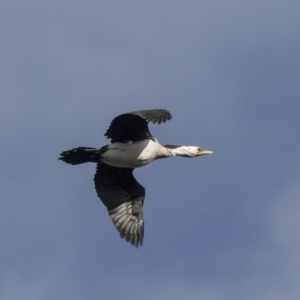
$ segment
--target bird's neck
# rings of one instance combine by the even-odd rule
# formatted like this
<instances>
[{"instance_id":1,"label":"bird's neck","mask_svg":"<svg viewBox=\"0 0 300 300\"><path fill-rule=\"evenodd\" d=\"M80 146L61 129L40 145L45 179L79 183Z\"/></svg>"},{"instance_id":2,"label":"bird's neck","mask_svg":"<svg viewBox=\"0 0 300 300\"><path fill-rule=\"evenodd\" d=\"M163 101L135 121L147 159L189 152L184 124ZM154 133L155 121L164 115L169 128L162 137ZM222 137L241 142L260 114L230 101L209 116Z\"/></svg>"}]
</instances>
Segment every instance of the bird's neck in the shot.
<instances>
[{"instance_id":1,"label":"bird's neck","mask_svg":"<svg viewBox=\"0 0 300 300\"><path fill-rule=\"evenodd\" d=\"M156 145L156 155L155 159L165 158L174 156L177 154L174 154L172 150L167 148L162 145L158 143Z\"/></svg>"},{"instance_id":2,"label":"bird's neck","mask_svg":"<svg viewBox=\"0 0 300 300\"><path fill-rule=\"evenodd\" d=\"M187 156L186 153L186 147L184 146L175 146L177 147L164 146L160 145L161 147L159 150L160 156L157 158L165 158L175 156Z\"/></svg>"},{"instance_id":3,"label":"bird's neck","mask_svg":"<svg viewBox=\"0 0 300 300\"><path fill-rule=\"evenodd\" d=\"M190 157L191 157L190 149L188 149L192 147L182 146L176 146L166 145L164 147L169 154L165 157L173 156Z\"/></svg>"}]
</instances>

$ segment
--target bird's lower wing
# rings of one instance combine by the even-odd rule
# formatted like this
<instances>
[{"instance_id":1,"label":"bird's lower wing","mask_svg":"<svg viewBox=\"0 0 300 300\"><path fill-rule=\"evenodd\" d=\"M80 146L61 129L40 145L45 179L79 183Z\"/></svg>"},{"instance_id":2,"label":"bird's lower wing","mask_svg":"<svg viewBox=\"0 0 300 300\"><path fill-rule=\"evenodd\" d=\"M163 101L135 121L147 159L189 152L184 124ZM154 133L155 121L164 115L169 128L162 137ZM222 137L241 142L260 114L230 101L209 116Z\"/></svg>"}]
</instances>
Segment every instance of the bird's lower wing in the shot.
<instances>
[{"instance_id":1,"label":"bird's lower wing","mask_svg":"<svg viewBox=\"0 0 300 300\"><path fill-rule=\"evenodd\" d=\"M98 163L96 173L94 179L96 191L99 197L107 208L110 216L117 229L120 233L121 238L124 238L134 246L142 245L144 234L144 226L143 211L142 209L145 196L145 189L137 182L132 173L133 169L111 167L103 163Z\"/></svg>"},{"instance_id":2,"label":"bird's lower wing","mask_svg":"<svg viewBox=\"0 0 300 300\"><path fill-rule=\"evenodd\" d=\"M109 214L111 218L117 229L120 233L121 238L125 238L127 242L129 242L137 248L139 244L142 245L144 233L144 224L142 207L143 203L140 199L137 201L132 201L123 203L114 209L109 210Z\"/></svg>"}]
</instances>

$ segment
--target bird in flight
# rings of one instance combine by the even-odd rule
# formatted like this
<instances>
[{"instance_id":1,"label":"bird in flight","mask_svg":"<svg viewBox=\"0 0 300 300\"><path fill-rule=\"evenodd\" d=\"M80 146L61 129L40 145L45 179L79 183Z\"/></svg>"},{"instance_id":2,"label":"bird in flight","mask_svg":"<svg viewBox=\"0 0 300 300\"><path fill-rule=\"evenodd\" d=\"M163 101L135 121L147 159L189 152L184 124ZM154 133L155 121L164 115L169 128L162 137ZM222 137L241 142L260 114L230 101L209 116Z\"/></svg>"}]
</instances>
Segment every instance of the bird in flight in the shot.
<instances>
[{"instance_id":1,"label":"bird in flight","mask_svg":"<svg viewBox=\"0 0 300 300\"><path fill-rule=\"evenodd\" d=\"M190 157L195 157L213 153L210 151L194 146L162 145L151 134L148 127L148 122L157 123L165 122L173 117L168 110L160 109L153 109L132 112L119 115L113 119L105 135L109 139L111 139L111 143L100 148L83 147L79 147L62 152L59 159L69 164L74 165L90 162L97 163L94 181L97 194L107 208L110 216L121 237L125 239L136 247L143 244L144 230L143 206L145 197L145 188L134 178L133 173L134 168L145 166L153 160L175 156Z\"/></svg>"}]
</instances>

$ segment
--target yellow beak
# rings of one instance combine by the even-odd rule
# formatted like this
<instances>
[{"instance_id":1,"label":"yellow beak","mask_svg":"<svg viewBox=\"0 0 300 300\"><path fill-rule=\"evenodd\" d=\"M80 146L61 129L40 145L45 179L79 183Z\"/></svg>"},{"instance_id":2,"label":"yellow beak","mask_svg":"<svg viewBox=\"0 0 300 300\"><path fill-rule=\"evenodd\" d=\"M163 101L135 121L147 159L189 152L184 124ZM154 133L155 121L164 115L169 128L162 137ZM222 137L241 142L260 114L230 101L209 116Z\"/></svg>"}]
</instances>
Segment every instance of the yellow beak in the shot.
<instances>
[{"instance_id":1,"label":"yellow beak","mask_svg":"<svg viewBox=\"0 0 300 300\"><path fill-rule=\"evenodd\" d=\"M197 154L197 156L205 155L209 154L213 154L213 152L209 150L200 149Z\"/></svg>"}]
</instances>

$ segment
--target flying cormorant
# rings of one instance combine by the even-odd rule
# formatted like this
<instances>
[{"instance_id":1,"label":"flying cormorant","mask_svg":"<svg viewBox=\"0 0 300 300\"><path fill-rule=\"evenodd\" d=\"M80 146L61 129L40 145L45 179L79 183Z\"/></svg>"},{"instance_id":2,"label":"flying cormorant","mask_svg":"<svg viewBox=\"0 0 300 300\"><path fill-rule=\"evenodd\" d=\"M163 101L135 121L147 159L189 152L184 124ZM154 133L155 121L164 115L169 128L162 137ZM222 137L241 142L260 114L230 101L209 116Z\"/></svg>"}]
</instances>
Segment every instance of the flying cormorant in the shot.
<instances>
[{"instance_id":1,"label":"flying cormorant","mask_svg":"<svg viewBox=\"0 0 300 300\"><path fill-rule=\"evenodd\" d=\"M137 247L143 243L144 231L143 205L145 197L145 188L134 178L133 173L134 168L144 166L154 160L173 156L194 157L212 153L212 151L204 150L199 147L191 146L162 145L153 137L148 128L148 122L159 123L172 119L171 113L163 109L154 109L131 112L123 114L114 118L105 134L106 138L111 139L111 144L105 146L101 148L79 147L61 153L59 159L69 164L75 165L90 162L97 163L96 173L94 177L94 181L97 194L107 208L110 216L113 222L120 234L121 238L125 237L126 241Z\"/></svg>"}]
</instances>

